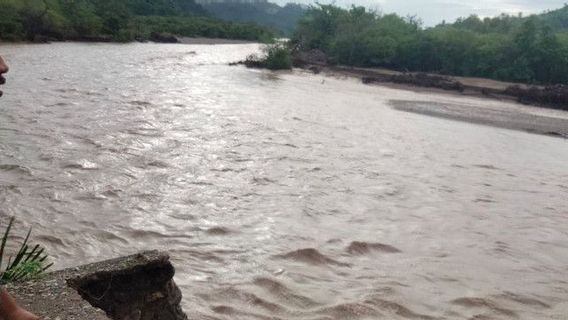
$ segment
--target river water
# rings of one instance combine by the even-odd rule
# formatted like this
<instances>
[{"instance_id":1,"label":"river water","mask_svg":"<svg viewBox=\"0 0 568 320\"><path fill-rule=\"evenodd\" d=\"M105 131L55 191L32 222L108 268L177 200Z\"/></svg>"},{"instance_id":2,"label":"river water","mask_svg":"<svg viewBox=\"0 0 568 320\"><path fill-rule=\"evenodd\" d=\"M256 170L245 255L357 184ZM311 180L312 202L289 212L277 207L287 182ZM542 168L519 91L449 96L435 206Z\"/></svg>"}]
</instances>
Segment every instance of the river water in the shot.
<instances>
[{"instance_id":1,"label":"river water","mask_svg":"<svg viewBox=\"0 0 568 320\"><path fill-rule=\"evenodd\" d=\"M184 306L191 319L564 319L568 312L568 140L430 117L393 109L388 101L399 100L505 108L567 118L566 114L494 101L362 85L356 80L327 77L295 71L278 73L227 66L227 62L239 60L258 49L256 45L61 44L0 46L0 52L12 66L0 105L0 215L18 217L17 231L33 226L33 239L47 246L58 269L149 249L169 250L178 271L175 279L184 293Z\"/></svg>"}]
</instances>

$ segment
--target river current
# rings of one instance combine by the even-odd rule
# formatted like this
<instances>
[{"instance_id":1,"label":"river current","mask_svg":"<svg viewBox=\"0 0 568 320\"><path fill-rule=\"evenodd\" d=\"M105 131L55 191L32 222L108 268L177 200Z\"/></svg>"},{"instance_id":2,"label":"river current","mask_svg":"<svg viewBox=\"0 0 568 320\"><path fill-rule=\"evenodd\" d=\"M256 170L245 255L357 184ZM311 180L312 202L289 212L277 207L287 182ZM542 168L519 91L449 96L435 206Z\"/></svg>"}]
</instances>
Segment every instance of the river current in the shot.
<instances>
[{"instance_id":1,"label":"river current","mask_svg":"<svg viewBox=\"0 0 568 320\"><path fill-rule=\"evenodd\" d=\"M0 103L0 214L4 223L11 214L17 217L17 233L33 227L32 239L46 246L58 269L150 249L168 250L177 269L176 280L184 295L183 305L191 319L299 319L304 320L363 319L566 319L568 312L568 142L564 139L466 123L395 110L390 102L399 100L505 108L566 118L567 114L498 101L363 85L354 79L330 77L302 72L270 72L226 65L258 50L257 45L61 44L43 45L2 45L0 51L12 67Z\"/></svg>"}]
</instances>

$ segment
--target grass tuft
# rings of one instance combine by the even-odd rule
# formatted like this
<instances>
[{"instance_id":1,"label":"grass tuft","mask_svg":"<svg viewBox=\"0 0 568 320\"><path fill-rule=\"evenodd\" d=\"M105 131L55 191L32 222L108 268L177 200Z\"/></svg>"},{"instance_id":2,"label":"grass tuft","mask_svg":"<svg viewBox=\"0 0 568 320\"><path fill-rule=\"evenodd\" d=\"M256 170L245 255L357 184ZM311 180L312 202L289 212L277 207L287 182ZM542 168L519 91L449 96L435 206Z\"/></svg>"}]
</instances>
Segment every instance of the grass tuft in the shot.
<instances>
[{"instance_id":1,"label":"grass tuft","mask_svg":"<svg viewBox=\"0 0 568 320\"><path fill-rule=\"evenodd\" d=\"M38 244L33 245L28 243L32 230L30 227L27 234L17 253L8 257L7 265L3 266L4 258L6 254L5 249L10 240L10 234L15 218L11 217L2 238L0 245L0 283L4 283L28 280L37 277L46 272L54 263L47 263L48 255L43 247Z\"/></svg>"}]
</instances>

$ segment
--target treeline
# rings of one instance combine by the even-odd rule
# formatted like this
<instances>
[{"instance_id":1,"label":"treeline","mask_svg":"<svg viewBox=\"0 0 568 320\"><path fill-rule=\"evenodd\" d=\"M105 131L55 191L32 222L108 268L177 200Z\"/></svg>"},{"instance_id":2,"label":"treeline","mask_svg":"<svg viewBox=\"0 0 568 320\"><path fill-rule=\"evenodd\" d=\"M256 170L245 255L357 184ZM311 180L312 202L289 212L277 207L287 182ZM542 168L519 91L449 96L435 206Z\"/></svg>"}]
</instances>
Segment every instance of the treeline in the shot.
<instances>
[{"instance_id":1,"label":"treeline","mask_svg":"<svg viewBox=\"0 0 568 320\"><path fill-rule=\"evenodd\" d=\"M152 32L165 32L183 36L199 36L251 40L260 40L270 38L274 35L267 29L254 24L225 22L208 16L204 9L192 0L0 0L0 39L10 41L77 40L111 41L147 40Z\"/></svg>"},{"instance_id":2,"label":"treeline","mask_svg":"<svg viewBox=\"0 0 568 320\"><path fill-rule=\"evenodd\" d=\"M214 17L229 21L240 22L252 22L275 29L285 35L290 35L294 30L297 24L298 20L302 17L306 10L305 6L299 4L289 3L282 7L276 4L266 1L258 1L254 2L223 2L205 3L201 5Z\"/></svg>"},{"instance_id":3,"label":"treeline","mask_svg":"<svg viewBox=\"0 0 568 320\"><path fill-rule=\"evenodd\" d=\"M568 34L564 29L568 24L561 21L568 21L568 7L538 16L525 17L504 15L494 18L481 19L476 16L458 20L453 24L444 23L432 28L423 29L420 20L413 17L404 18L394 14L382 15L370 12L361 7L354 7L348 10L331 5L319 5L310 8L300 21L291 41L292 45L301 50L320 49L325 52L332 63L366 67L385 67L400 70L431 72L452 75L482 77L517 82L550 84L555 83L568 83Z\"/></svg>"}]
</instances>

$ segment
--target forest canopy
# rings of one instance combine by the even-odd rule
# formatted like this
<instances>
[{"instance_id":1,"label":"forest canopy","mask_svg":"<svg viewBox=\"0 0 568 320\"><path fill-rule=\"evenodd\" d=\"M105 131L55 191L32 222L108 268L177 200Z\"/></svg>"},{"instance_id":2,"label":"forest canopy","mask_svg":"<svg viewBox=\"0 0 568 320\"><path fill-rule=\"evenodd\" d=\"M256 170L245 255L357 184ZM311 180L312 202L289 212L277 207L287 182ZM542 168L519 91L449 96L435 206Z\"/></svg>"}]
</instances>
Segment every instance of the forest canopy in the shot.
<instances>
[{"instance_id":1,"label":"forest canopy","mask_svg":"<svg viewBox=\"0 0 568 320\"><path fill-rule=\"evenodd\" d=\"M301 50L319 49L325 52L333 63L365 67L384 67L400 70L431 72L452 75L482 77L509 81L533 83L568 83L568 7L540 15L527 17L503 15L493 18L482 19L476 16L460 19L452 24L443 23L433 28L423 28L419 19L412 17L401 17L395 14L384 15L358 7L346 9L331 5L317 5L311 7L301 19L291 40L292 45Z\"/></svg>"},{"instance_id":2,"label":"forest canopy","mask_svg":"<svg viewBox=\"0 0 568 320\"><path fill-rule=\"evenodd\" d=\"M272 32L265 28L249 23L231 23L208 17L204 9L192 0L0 0L0 39L15 41L24 40L33 41L41 38L59 40L96 40L107 39L115 41L146 40L152 32L168 32L183 36L200 36L252 40L259 40L272 37Z\"/></svg>"}]
</instances>

